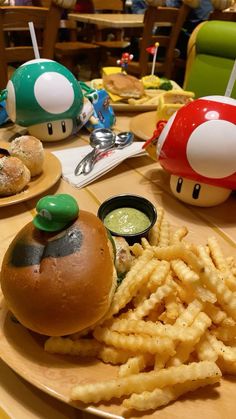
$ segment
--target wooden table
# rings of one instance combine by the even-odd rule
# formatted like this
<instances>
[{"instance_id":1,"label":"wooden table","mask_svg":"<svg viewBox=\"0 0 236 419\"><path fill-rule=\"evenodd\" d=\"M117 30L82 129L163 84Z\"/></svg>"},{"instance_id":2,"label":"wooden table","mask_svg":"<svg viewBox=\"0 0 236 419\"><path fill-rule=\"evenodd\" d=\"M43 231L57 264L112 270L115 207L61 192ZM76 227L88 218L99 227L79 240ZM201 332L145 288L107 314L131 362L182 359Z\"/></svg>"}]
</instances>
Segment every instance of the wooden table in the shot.
<instances>
[{"instance_id":1,"label":"wooden table","mask_svg":"<svg viewBox=\"0 0 236 419\"><path fill-rule=\"evenodd\" d=\"M212 235L216 236L226 255L235 255L236 243L236 224L235 220L236 208L236 199L233 195L223 204L213 208L198 208L183 204L173 197L170 191L168 174L163 171L156 162L152 161L148 156L142 156L125 161L109 173L83 189L77 190L61 179L53 188L44 193L69 193L77 199L81 208L96 213L99 204L111 195L123 193L132 193L144 196L149 199L156 205L164 206L167 218L175 226L187 226L189 230L189 240L197 236L197 242L206 243L206 238ZM13 419L32 419L39 418L52 419L89 418L89 414L85 414L45 394L23 380L1 361L0 364L0 405L7 410ZM233 382L225 381L222 399L215 397L211 400L204 398L204 389L200 401L191 396L189 401L175 403L156 413L157 418L180 419L179 413L184 403L188 417L206 419L233 419L235 415L235 407L234 395L232 391ZM27 222L31 221L35 213L35 207L38 197L29 201L16 205L0 208L0 263L7 248L15 235ZM81 131L78 136L62 142L45 144L46 150L56 150L85 144L89 140L86 131ZM120 131L129 129L130 116L118 115L116 128ZM9 130L0 129L0 136L3 140L9 138Z\"/></svg>"},{"instance_id":2,"label":"wooden table","mask_svg":"<svg viewBox=\"0 0 236 419\"><path fill-rule=\"evenodd\" d=\"M91 14L69 13L68 18L76 21L91 24L101 25L102 26L112 28L132 28L143 27L143 21L144 15L136 14L115 14L117 13L112 14L98 13Z\"/></svg>"}]
</instances>

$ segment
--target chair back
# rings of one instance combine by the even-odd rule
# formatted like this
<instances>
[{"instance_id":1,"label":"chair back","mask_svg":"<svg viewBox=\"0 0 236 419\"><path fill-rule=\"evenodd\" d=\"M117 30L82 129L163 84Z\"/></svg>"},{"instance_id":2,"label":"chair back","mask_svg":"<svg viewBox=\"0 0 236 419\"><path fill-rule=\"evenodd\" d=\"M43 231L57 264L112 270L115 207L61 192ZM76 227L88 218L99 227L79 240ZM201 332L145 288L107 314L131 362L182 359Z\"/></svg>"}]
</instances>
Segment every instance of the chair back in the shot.
<instances>
[{"instance_id":1,"label":"chair back","mask_svg":"<svg viewBox=\"0 0 236 419\"><path fill-rule=\"evenodd\" d=\"M184 84L184 89L193 91L197 97L209 95L224 95L236 57L236 26L235 22L225 21L207 21L197 26L191 35L188 45L187 61ZM236 82L231 96L236 99Z\"/></svg>"},{"instance_id":2,"label":"chair back","mask_svg":"<svg viewBox=\"0 0 236 419\"><path fill-rule=\"evenodd\" d=\"M28 36L22 36L22 34L29 34L28 22L33 22L35 28L37 39L39 46L39 50L41 58L46 58L53 59L54 55L54 46L56 42L58 29L60 24L61 11L64 10L53 3L51 3L49 8L29 6L14 6L0 7L0 89L4 88L6 86L8 79L8 64L22 63L31 59L35 58L33 48ZM17 41L19 34L21 42L19 43L13 41Z\"/></svg>"},{"instance_id":3,"label":"chair back","mask_svg":"<svg viewBox=\"0 0 236 419\"><path fill-rule=\"evenodd\" d=\"M149 6L145 12L144 19L144 24L142 36L140 41L139 56L139 62L132 61L129 66L128 72L142 77L143 76L149 74L151 69L152 64L150 61L150 56L146 49L151 46L153 46L157 41L159 44L159 48L163 47L164 51L163 61L159 61L157 53L155 72L159 73L168 78L171 78L172 73L177 56L175 49L180 32L187 17L191 9L184 3L180 8L158 7ZM159 35L154 35L155 28L161 28Z\"/></svg>"},{"instance_id":4,"label":"chair back","mask_svg":"<svg viewBox=\"0 0 236 419\"><path fill-rule=\"evenodd\" d=\"M208 20L223 20L229 21L236 22L236 9L234 10L215 10L210 13Z\"/></svg>"},{"instance_id":5,"label":"chair back","mask_svg":"<svg viewBox=\"0 0 236 419\"><path fill-rule=\"evenodd\" d=\"M124 4L123 0L92 0L93 5L95 12L98 12L121 13L124 11Z\"/></svg>"}]
</instances>

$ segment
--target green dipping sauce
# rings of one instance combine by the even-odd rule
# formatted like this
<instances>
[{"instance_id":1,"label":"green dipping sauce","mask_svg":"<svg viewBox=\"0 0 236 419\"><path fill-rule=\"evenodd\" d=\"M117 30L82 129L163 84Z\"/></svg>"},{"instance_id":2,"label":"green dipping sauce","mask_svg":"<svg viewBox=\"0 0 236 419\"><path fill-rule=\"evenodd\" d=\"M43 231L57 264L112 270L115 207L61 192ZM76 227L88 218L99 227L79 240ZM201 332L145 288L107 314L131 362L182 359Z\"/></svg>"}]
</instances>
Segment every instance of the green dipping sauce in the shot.
<instances>
[{"instance_id":1,"label":"green dipping sauce","mask_svg":"<svg viewBox=\"0 0 236 419\"><path fill-rule=\"evenodd\" d=\"M103 221L106 227L110 230L116 233L121 235L132 234L137 234L147 229L151 224L150 220L146 214L139 210L135 208L127 207L121 207L123 208L118 208L112 211L106 215Z\"/></svg>"}]
</instances>

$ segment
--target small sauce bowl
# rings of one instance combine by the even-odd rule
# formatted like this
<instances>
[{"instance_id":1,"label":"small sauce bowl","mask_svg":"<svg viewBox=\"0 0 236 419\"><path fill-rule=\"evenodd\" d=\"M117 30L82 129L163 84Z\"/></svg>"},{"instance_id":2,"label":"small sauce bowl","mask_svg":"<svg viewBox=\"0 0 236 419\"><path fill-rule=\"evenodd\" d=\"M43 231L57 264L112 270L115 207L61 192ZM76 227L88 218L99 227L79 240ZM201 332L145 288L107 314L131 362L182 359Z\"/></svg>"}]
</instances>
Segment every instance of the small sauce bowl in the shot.
<instances>
[{"instance_id":1,"label":"small sauce bowl","mask_svg":"<svg viewBox=\"0 0 236 419\"><path fill-rule=\"evenodd\" d=\"M111 234L111 235L124 237L130 245L140 241L142 237L147 237L148 233L155 223L157 218L157 214L155 206L147 199L137 195L124 194L120 195L117 195L110 198L103 202L99 208L97 214ZM112 211L120 209L118 216L121 211L125 211L126 208L131 209L137 210L139 214L134 214L134 228L136 228L135 223L135 219L138 223L138 216L140 213L141 218L147 218L148 224L145 228L137 229L134 233L122 232L115 228L114 227L114 231L111 226L107 227L105 219Z\"/></svg>"}]
</instances>

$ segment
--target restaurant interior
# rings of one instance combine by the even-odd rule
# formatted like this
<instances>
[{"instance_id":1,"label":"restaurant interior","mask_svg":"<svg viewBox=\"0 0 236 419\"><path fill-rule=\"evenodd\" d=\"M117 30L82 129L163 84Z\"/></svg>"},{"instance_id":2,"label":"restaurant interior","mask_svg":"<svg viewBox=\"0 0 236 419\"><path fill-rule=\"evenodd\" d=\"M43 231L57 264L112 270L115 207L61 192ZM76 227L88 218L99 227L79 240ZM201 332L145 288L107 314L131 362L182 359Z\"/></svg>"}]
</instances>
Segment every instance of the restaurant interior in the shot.
<instances>
[{"instance_id":1,"label":"restaurant interior","mask_svg":"<svg viewBox=\"0 0 236 419\"><path fill-rule=\"evenodd\" d=\"M108 419L183 419L235 419L234 397L236 378L236 42L236 0L0 0L0 419L92 419L97 416Z\"/></svg>"}]
</instances>

